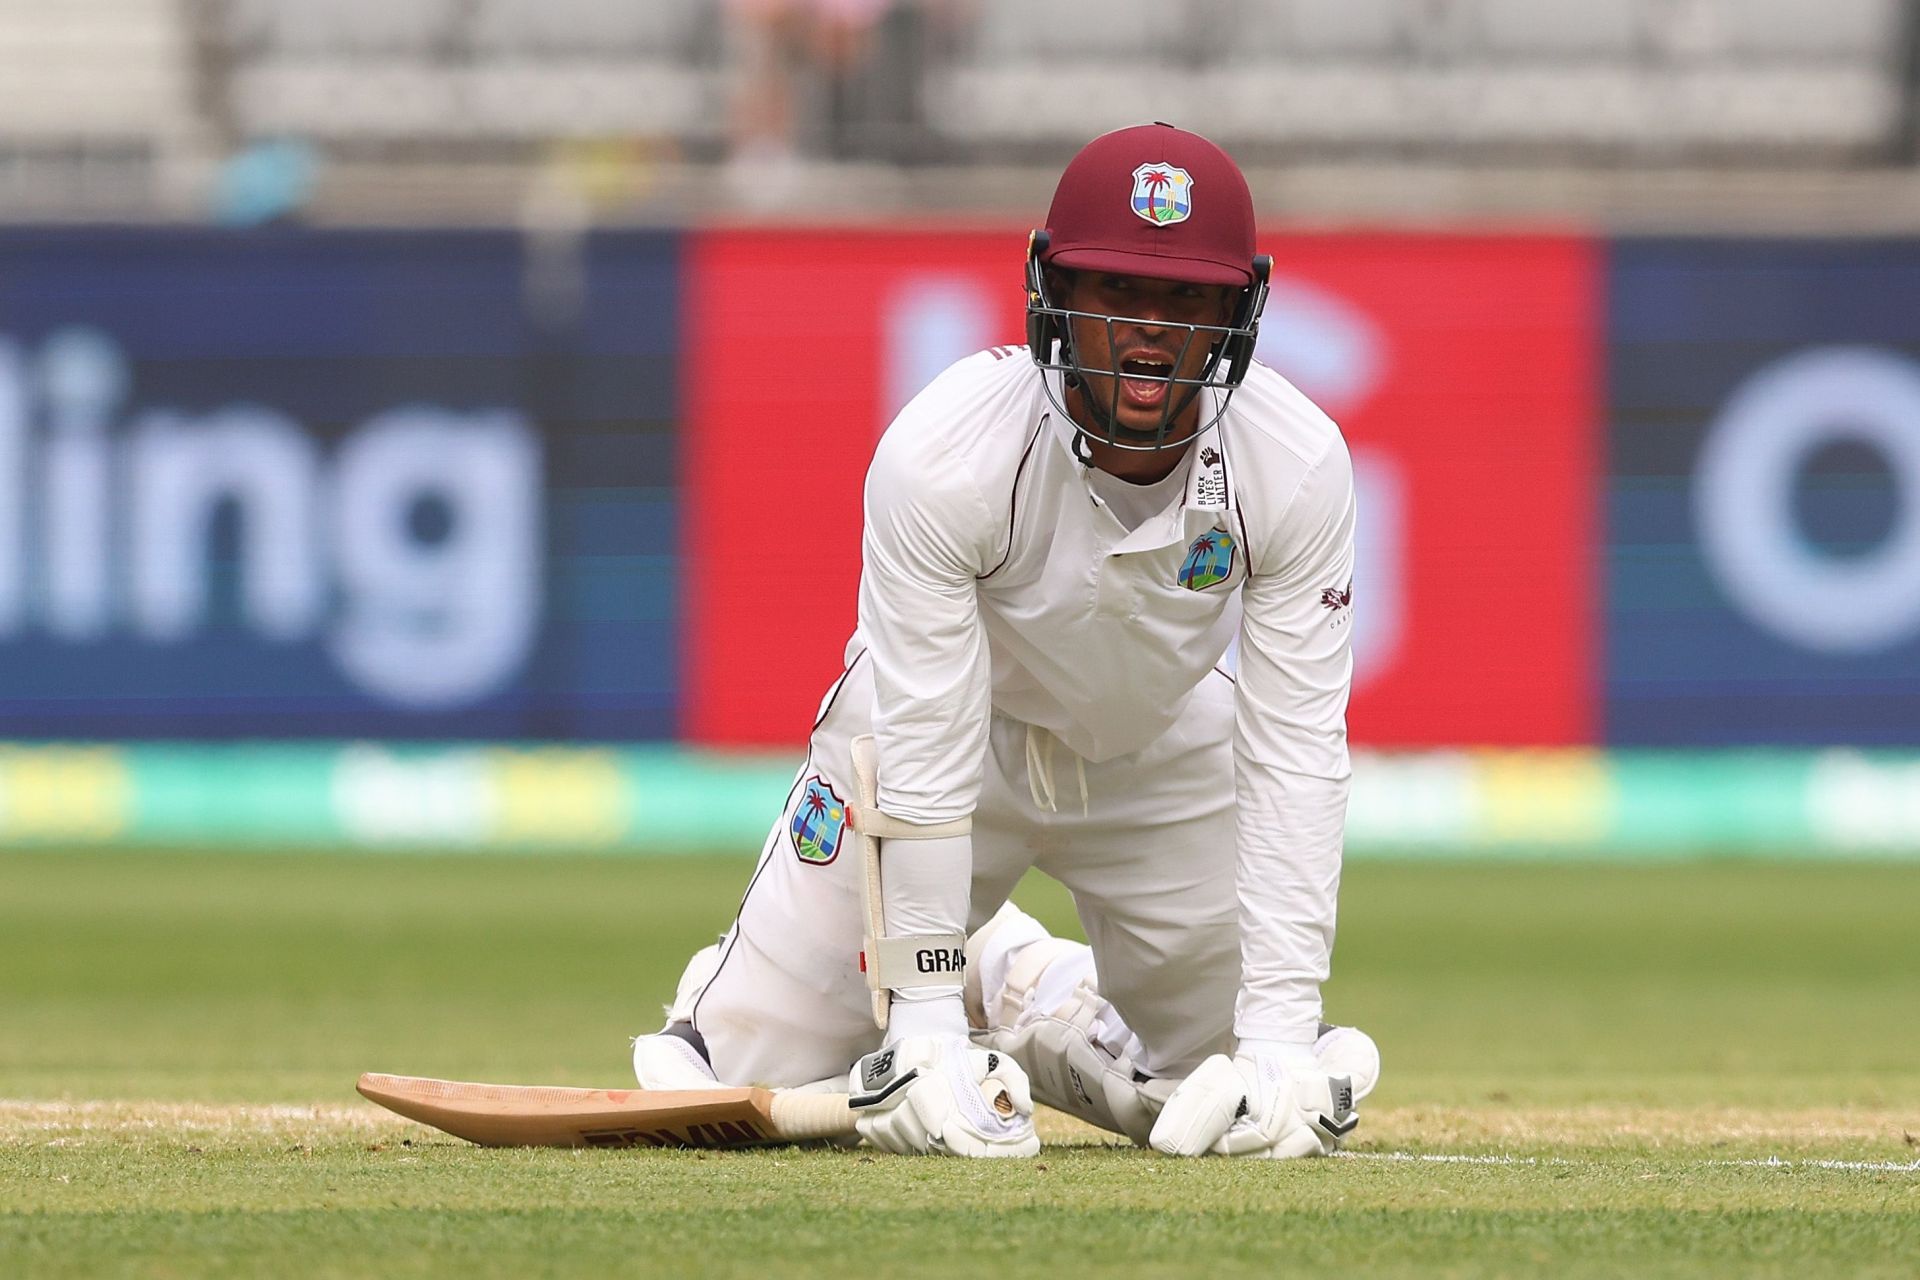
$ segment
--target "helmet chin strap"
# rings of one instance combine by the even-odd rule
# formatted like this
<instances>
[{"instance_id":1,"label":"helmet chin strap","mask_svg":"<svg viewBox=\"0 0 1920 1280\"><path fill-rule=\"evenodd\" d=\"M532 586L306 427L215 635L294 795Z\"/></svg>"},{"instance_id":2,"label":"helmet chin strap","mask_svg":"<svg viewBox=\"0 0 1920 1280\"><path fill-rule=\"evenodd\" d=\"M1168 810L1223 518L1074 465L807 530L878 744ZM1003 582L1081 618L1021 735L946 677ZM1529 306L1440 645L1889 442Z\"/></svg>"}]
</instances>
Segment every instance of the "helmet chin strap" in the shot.
<instances>
[{"instance_id":1,"label":"helmet chin strap","mask_svg":"<svg viewBox=\"0 0 1920 1280\"><path fill-rule=\"evenodd\" d=\"M1070 411L1067 415L1070 426L1074 428L1070 445L1071 454L1083 467L1091 468L1094 462L1090 440L1087 435L1080 427ZM1063 378L1063 384L1069 394L1082 388L1083 384L1077 373L1068 372ZM1081 403L1085 404L1089 403L1089 398L1083 395Z\"/></svg>"},{"instance_id":2,"label":"helmet chin strap","mask_svg":"<svg viewBox=\"0 0 1920 1280\"><path fill-rule=\"evenodd\" d=\"M1079 373L1070 370L1063 375L1062 383L1069 396L1075 391L1082 392L1078 404L1094 419L1103 443L1123 451L1143 453L1181 448L1198 438L1202 429L1198 428L1177 440L1163 440L1153 445L1127 444L1118 437L1129 430L1121 425L1108 407L1097 402ZM1085 467L1094 466L1092 446L1096 431L1082 424L1066 403L1061 408L1074 433L1070 446L1073 457ZM1202 388L1195 386L1186 388L1188 401L1170 416L1169 427L1196 401ZM1113 378L1117 397L1119 376L1116 372ZM1182 388L1169 386L1169 395Z\"/></svg>"}]
</instances>

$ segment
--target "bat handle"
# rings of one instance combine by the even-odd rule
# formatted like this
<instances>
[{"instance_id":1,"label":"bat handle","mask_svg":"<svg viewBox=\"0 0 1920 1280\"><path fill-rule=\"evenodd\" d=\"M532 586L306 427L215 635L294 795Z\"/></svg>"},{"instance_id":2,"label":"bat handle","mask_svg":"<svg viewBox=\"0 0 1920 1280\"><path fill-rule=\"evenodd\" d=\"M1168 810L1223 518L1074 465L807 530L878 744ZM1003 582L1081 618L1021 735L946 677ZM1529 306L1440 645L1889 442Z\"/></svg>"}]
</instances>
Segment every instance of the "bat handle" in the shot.
<instances>
[{"instance_id":1,"label":"bat handle","mask_svg":"<svg viewBox=\"0 0 1920 1280\"><path fill-rule=\"evenodd\" d=\"M780 1090L774 1092L771 1104L771 1120L780 1137L792 1141L800 1141L851 1136L856 1132L853 1115L848 1105L848 1095L841 1093L808 1093Z\"/></svg>"}]
</instances>

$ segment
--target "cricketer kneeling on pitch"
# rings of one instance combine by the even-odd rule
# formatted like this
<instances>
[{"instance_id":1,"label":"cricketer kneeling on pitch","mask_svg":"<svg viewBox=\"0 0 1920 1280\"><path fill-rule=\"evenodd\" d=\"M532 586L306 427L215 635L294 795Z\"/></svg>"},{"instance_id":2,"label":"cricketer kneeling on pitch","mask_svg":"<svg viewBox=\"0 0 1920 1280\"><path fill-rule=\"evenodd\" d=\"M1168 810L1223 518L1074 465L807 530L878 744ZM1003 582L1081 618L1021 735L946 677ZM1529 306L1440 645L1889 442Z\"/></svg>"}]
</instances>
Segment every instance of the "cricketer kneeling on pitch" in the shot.
<instances>
[{"instance_id":1,"label":"cricketer kneeling on pitch","mask_svg":"<svg viewBox=\"0 0 1920 1280\"><path fill-rule=\"evenodd\" d=\"M1027 255L1027 342L961 359L906 405L881 439L868 473L857 627L731 929L689 962L662 1030L636 1039L633 1065L643 1089L751 1086L845 1092L859 1136L886 1151L981 1156L1034 1155L1034 1099L1170 1154L1299 1157L1335 1151L1380 1072L1377 1049L1364 1033L1323 1022L1320 989L1329 973L1349 776L1345 715L1349 691L1355 489L1347 446L1329 418L1253 354L1271 263L1256 252L1252 197L1234 161L1206 139L1158 122L1097 137L1070 162ZM1030 866L1070 889L1090 943L1056 939L1006 900Z\"/></svg>"}]
</instances>

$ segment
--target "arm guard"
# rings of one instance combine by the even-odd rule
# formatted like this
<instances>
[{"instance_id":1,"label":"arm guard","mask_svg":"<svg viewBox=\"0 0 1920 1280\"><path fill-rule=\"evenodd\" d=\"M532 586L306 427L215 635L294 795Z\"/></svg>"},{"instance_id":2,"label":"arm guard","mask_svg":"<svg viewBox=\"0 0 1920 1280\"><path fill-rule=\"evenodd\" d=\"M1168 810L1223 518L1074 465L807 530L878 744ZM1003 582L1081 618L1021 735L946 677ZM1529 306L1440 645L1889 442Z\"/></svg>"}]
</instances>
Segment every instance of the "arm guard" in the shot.
<instances>
[{"instance_id":1,"label":"arm guard","mask_svg":"<svg viewBox=\"0 0 1920 1280\"><path fill-rule=\"evenodd\" d=\"M875 1024L883 1030L887 1028L891 991L902 988L958 985L964 972L964 933L890 937L885 926L880 851L882 840L934 839L965 835L971 832L971 816L935 824L912 824L882 813L877 806L877 752L873 735L861 735L850 743L857 798L852 817L861 848L864 931L861 965L871 994Z\"/></svg>"}]
</instances>

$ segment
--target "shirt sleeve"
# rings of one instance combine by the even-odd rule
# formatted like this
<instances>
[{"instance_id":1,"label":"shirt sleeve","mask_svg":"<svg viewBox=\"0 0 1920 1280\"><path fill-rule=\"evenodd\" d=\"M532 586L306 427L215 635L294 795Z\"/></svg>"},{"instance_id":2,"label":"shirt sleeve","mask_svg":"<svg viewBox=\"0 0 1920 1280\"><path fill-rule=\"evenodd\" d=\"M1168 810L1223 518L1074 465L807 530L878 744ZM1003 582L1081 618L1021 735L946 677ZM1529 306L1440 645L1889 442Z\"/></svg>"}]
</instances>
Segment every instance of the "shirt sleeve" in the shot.
<instances>
[{"instance_id":1,"label":"shirt sleeve","mask_svg":"<svg viewBox=\"0 0 1920 1280\"><path fill-rule=\"evenodd\" d=\"M874 671L873 727L879 763L879 809L906 822L935 823L966 816L975 809L981 786L990 704L990 669L987 640L977 601L977 580L993 520L984 497L961 461L922 441L890 432L883 439L867 476L858 625Z\"/></svg>"},{"instance_id":2,"label":"shirt sleeve","mask_svg":"<svg viewBox=\"0 0 1920 1280\"><path fill-rule=\"evenodd\" d=\"M1238 818L1237 881L1243 970L1234 1027L1239 1037L1311 1043L1321 1017L1320 985L1329 975L1350 775L1345 718L1352 673L1350 642L1355 504L1351 459L1338 438L1325 456L1308 472L1254 561L1244 589L1234 744Z\"/></svg>"}]
</instances>

